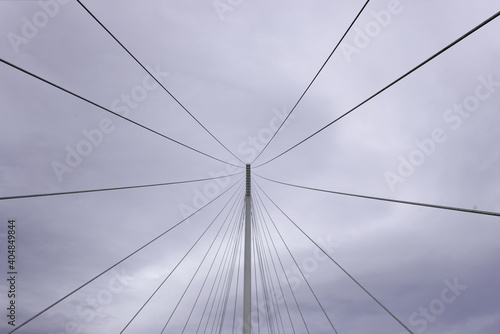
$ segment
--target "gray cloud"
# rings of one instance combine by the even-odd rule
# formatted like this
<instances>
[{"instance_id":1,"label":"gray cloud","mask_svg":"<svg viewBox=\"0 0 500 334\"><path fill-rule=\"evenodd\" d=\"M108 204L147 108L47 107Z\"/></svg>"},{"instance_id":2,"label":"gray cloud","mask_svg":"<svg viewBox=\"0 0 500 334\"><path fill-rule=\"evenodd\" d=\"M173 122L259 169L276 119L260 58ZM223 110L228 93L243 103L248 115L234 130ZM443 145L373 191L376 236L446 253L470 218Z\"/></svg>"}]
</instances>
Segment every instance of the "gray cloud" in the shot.
<instances>
[{"instance_id":1,"label":"gray cloud","mask_svg":"<svg viewBox=\"0 0 500 334\"><path fill-rule=\"evenodd\" d=\"M255 170L256 174L291 183L339 191L499 212L499 121L500 87L493 85L491 94L454 129L445 112L474 94L483 77L499 82L497 19L318 135L274 161ZM291 109L356 14L363 2L237 1L220 17L212 2L88 1L83 3L147 66L163 72L162 82L208 129L244 161L251 156L240 147L257 149L264 132L278 112ZM313 240L328 239L337 246L330 254L416 333L497 334L500 327L498 251L498 218L323 194L274 184L255 177L264 190ZM77 190L204 178L227 172L226 166L166 140L9 67L1 63L0 196ZM7 219L17 219L18 306L17 323L21 323L186 217L180 206L196 209L228 186L213 182L111 192L0 201L2 265L6 273ZM206 153L228 161L235 160L192 120L161 88L150 89L143 100L140 94L146 74L76 2L54 0L46 22L30 32L26 24L43 19L42 4L32 1L0 1L0 57L109 108L119 108L132 119ZM372 1L343 43L359 49L349 57L339 48L297 108L289 122L255 164L267 161L332 121L499 10L497 2L442 1L438 2L399 0L400 11L368 38L367 46L356 45L356 40L394 1ZM18 331L22 333L114 333L120 331L228 201L231 192L176 229ZM311 265L307 278L340 333L400 333L403 329L328 260L319 257L312 244L265 199L266 206L300 264ZM218 221L126 332L160 332L222 223ZM391 190L384 173L398 173L402 159L409 159L438 127L446 137L408 174ZM302 280L295 291L312 333L332 333L330 326ZM181 332L214 255L213 250L171 321L169 332ZM97 133L104 118L110 120L113 130L95 138L88 155L79 154L81 160L58 178L53 162L67 165L69 151L85 150L86 133ZM450 303L443 301L442 290L455 280L468 287ZM191 332L197 325L208 293L206 289L188 327ZM272 232L287 271L294 266L276 234ZM0 288L2 305L7 305L8 287L3 279ZM446 306L426 319L422 308L435 308ZM0 328L3 333L11 329L3 315ZM292 315L301 333L298 311L293 307ZM12 33L25 39L13 47Z\"/></svg>"}]
</instances>

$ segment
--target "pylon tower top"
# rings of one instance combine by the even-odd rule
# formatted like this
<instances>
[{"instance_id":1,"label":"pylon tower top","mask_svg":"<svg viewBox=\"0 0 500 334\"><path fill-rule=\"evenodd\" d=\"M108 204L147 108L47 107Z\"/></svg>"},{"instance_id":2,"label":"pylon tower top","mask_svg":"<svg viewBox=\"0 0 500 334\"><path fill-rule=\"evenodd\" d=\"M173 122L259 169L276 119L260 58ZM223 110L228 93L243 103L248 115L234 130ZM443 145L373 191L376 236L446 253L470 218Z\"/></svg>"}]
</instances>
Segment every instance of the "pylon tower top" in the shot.
<instances>
[{"instance_id":1,"label":"pylon tower top","mask_svg":"<svg viewBox=\"0 0 500 334\"><path fill-rule=\"evenodd\" d=\"M246 166L246 196L250 196L251 194L251 166L252 165L248 164Z\"/></svg>"}]
</instances>

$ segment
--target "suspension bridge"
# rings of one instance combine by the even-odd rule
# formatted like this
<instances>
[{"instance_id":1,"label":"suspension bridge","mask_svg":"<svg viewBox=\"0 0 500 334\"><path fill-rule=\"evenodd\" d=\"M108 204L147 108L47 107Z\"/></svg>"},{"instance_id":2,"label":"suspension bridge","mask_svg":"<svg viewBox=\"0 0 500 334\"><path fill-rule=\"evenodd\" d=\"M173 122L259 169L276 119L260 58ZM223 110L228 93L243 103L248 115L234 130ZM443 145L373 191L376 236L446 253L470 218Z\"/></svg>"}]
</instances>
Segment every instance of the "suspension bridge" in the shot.
<instances>
[{"instance_id":1,"label":"suspension bridge","mask_svg":"<svg viewBox=\"0 0 500 334\"><path fill-rule=\"evenodd\" d=\"M499 218L498 212L412 200L407 200L321 188L308 184L299 184L266 176L259 168L272 163L331 127L387 91L500 17L500 12L491 15L413 67L303 139L268 159L262 157L307 93L360 17L364 15L370 1L364 2L326 59L267 142L252 161L245 161L220 139L144 65L82 1L76 0L81 8L134 62L145 73L197 124L199 130L208 134L213 142L236 160L228 160L194 147L128 117L45 77L6 59L0 59L2 66L11 68L32 80L39 81L51 89L59 91L109 115L211 161L234 168L238 172L213 177L144 184L130 184L117 187L99 188L2 196L0 201L5 202L39 198L52 198L82 194L89 197L96 193L115 193L119 191L170 187L187 184L203 184L210 181L231 179L231 183L216 196L184 218L122 257L88 279L83 280L74 288L46 303L45 307L17 321L17 325L7 333L34 333L38 322L52 310L70 301L72 297L97 283L118 268L154 245L165 241L176 230L193 228L188 220L204 214L216 205L221 207L211 219L204 219L205 225L196 234L183 255L176 259L158 285L146 288L140 304L129 306L134 308L133 314L123 322L117 333L138 332L137 323L152 301L167 295L172 305L162 316L162 327L154 329L159 333L319 333L343 333L344 324L338 322L339 303L324 297L316 287L313 278L315 272L306 271L297 250L297 243L309 246L321 261L321 266L330 266L346 279L390 321L402 333L417 333L405 314L400 312L396 301L386 299L383 292L371 290L368 284L348 269L350 264L339 261L331 250L307 232L306 222L298 221L280 205L265 187L273 185L304 196L313 193L330 196L332 200L339 197L355 198L365 203L376 202L477 216ZM180 292L169 290L168 286L178 272L186 271ZM291 229L298 235L292 239L286 232ZM204 255L193 260L192 255L197 252ZM65 329L76 333L75 328ZM190 269L183 269L187 262Z\"/></svg>"}]
</instances>

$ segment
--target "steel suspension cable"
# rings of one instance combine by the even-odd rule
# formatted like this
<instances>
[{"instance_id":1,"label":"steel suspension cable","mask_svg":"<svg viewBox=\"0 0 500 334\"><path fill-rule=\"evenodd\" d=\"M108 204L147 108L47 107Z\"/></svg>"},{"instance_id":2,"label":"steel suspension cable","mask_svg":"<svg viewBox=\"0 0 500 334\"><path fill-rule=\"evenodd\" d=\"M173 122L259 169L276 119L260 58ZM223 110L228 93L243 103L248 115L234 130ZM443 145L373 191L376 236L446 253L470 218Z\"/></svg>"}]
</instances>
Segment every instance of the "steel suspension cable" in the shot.
<instances>
[{"instance_id":1,"label":"steel suspension cable","mask_svg":"<svg viewBox=\"0 0 500 334\"><path fill-rule=\"evenodd\" d=\"M263 286L264 296L271 301L270 303L272 307L272 313L273 315L278 314L278 311L276 307L278 304L274 294L270 291L275 289L274 286L272 277L269 272L271 272L264 245L263 241L261 224L263 224L263 220L259 220L260 216L258 212L258 208L256 207L254 199L252 197L252 208L254 208L255 215L253 221L253 226L255 238L254 244L257 251L258 260L260 264L259 269L261 273L261 279ZM268 307L268 318L271 314L271 310ZM279 314L281 323L283 324L283 321L280 314ZM280 333L280 329L277 325L278 333ZM260 223L256 224L258 220ZM274 322L277 324L277 321Z\"/></svg>"},{"instance_id":2,"label":"steel suspension cable","mask_svg":"<svg viewBox=\"0 0 500 334\"><path fill-rule=\"evenodd\" d=\"M244 173L242 172L238 173L224 176L215 177L181 181L176 181L161 183L142 185L126 186L120 187L106 188L87 190L72 191L51 193L36 194L20 195L14 196L0 197L0 201L3 200L21 199L30 198L41 197L54 196L65 195L86 193L99 192L111 191L131 189L164 186L181 184L199 182L213 180L238 175Z\"/></svg>"},{"instance_id":3,"label":"steel suspension cable","mask_svg":"<svg viewBox=\"0 0 500 334\"><path fill-rule=\"evenodd\" d=\"M334 194L353 197L382 201L390 202L409 205L434 208L446 210L462 212L482 215L495 216L500 217L500 213L494 212L454 207L425 203L393 199L364 195L341 192L323 189L304 186L297 185L279 181L274 180L260 176L255 174L257 176L268 181L292 187L321 192Z\"/></svg>"},{"instance_id":4,"label":"steel suspension cable","mask_svg":"<svg viewBox=\"0 0 500 334\"><path fill-rule=\"evenodd\" d=\"M262 226L256 226L256 238L257 244L260 244L260 248L262 253L261 257L263 260L265 272L268 281L272 291L276 291L275 279L274 281L272 276L271 266L266 253L266 248L271 259L272 259L272 254L269 248L267 248L263 240L264 239L263 235L264 231L263 232ZM274 314L277 314L278 318L275 320L278 333L281 333L279 324L281 324L282 333L286 332L284 327L283 318L281 314L281 309L275 293L270 292L271 300L271 305L273 306L273 310ZM278 281L278 286L281 287L279 283L279 276L275 276ZM274 268L275 272L277 272L275 266ZM271 261L273 264L274 266L274 261Z\"/></svg>"},{"instance_id":5,"label":"steel suspension cable","mask_svg":"<svg viewBox=\"0 0 500 334\"><path fill-rule=\"evenodd\" d=\"M224 301L221 306L221 313L220 318L218 322L218 329L219 327L218 333L221 334L222 332L226 316L229 299L233 281L235 274L237 274L236 269L236 261L238 257L238 250L240 246L242 238L237 238L235 243L231 261L231 265L230 269L228 273L228 283L226 283L226 291ZM242 200L243 202L243 197Z\"/></svg>"},{"instance_id":6,"label":"steel suspension cable","mask_svg":"<svg viewBox=\"0 0 500 334\"><path fill-rule=\"evenodd\" d=\"M233 273L233 279L235 275L236 277L236 281L234 297L234 304L232 320L232 324L231 328L232 328L234 333L234 331L236 314L239 286L239 282L240 274L239 276L240 268L241 254L242 244L243 246L242 237L240 233L238 234L239 238L237 241L238 243L236 251L235 249L236 254L235 261L235 267ZM222 334L223 326L221 325L220 327L219 334ZM229 300L229 295L227 299ZM240 225L241 227L244 225ZM243 204L243 199L242 202ZM227 304L226 307L227 309Z\"/></svg>"},{"instance_id":7,"label":"steel suspension cable","mask_svg":"<svg viewBox=\"0 0 500 334\"><path fill-rule=\"evenodd\" d=\"M233 228L229 236L223 252L221 262L219 266L215 275L213 283L203 311L199 321L196 333L198 333L201 327L207 309L211 299L215 299L215 297L212 298L212 294L216 295L217 291L214 293L215 285L219 286L220 281L222 278L224 270L222 270L223 265L228 255L227 255L230 250L230 245L232 244L233 240L238 233L240 227L238 225L234 224ZM207 316L207 323L205 329L208 325L209 321L209 316ZM220 273L220 279L218 278ZM240 214L243 215L243 212Z\"/></svg>"},{"instance_id":8,"label":"steel suspension cable","mask_svg":"<svg viewBox=\"0 0 500 334\"><path fill-rule=\"evenodd\" d=\"M252 240L255 257L254 257L256 265L259 269L258 272L260 275L260 282L265 310L265 314L268 332L274 334L274 323L271 317L271 312L269 304L270 300L269 293L269 289L267 285L267 277L265 276L265 272L264 265L260 248L257 242L257 237L256 233L253 233ZM254 232L255 232L255 221L256 220L252 219L252 223ZM257 304L257 312L260 313L260 306L261 305ZM256 273L257 276L257 270ZM257 279L256 282L257 285Z\"/></svg>"},{"instance_id":9,"label":"steel suspension cable","mask_svg":"<svg viewBox=\"0 0 500 334\"><path fill-rule=\"evenodd\" d=\"M237 257L237 251L241 238L238 237L240 233L236 233L233 243L231 246L232 251L229 255L227 263L227 272L225 273L220 295L215 311L214 320L212 324L211 333L218 332L222 330L223 322L224 324L225 309L232 285L232 279L234 275L235 266L235 262Z\"/></svg>"},{"instance_id":10,"label":"steel suspension cable","mask_svg":"<svg viewBox=\"0 0 500 334\"><path fill-rule=\"evenodd\" d=\"M261 279L262 293L266 310L266 320L268 324L268 329L272 334L275 333L275 327L276 323L274 315L275 315L274 310L271 309L271 302L270 283L266 274L265 264L262 255L262 250L261 250L257 240L257 235L254 241L254 243L257 255L259 267L260 279ZM279 334L279 327L278 332Z\"/></svg>"},{"instance_id":11,"label":"steel suspension cable","mask_svg":"<svg viewBox=\"0 0 500 334\"><path fill-rule=\"evenodd\" d=\"M168 91L165 87L133 54L116 38L104 24L100 22L97 18L80 0L76 0L91 17L112 37L132 58L153 78L172 99L186 112L214 139L229 153L243 164L245 163L239 158L231 151L202 124L169 90Z\"/></svg>"},{"instance_id":12,"label":"steel suspension cable","mask_svg":"<svg viewBox=\"0 0 500 334\"><path fill-rule=\"evenodd\" d=\"M285 241L281 233L277 227L273 220L271 220L274 227L287 250L299 271L303 279L306 283L309 289L313 295L315 299L329 323L332 328L336 334L338 334L338 333L330 318L327 313L317 296L302 270L299 265L293 254ZM268 196L258 184L258 183L254 181L262 192L271 200ZM265 210L269 213L267 209L264 204L264 206Z\"/></svg>"},{"instance_id":13,"label":"steel suspension cable","mask_svg":"<svg viewBox=\"0 0 500 334\"><path fill-rule=\"evenodd\" d=\"M257 182L254 181L257 185L260 190L279 211L305 236L321 251L340 269L369 296L381 307L395 320L405 329L411 334L414 334L407 326L386 307L376 298L362 285L350 274L336 261L316 242L307 234L286 214L267 194L260 186Z\"/></svg>"},{"instance_id":14,"label":"steel suspension cable","mask_svg":"<svg viewBox=\"0 0 500 334\"><path fill-rule=\"evenodd\" d=\"M260 253L260 258L263 264L264 271L264 275L268 283L268 298L270 295L271 305L273 310L273 314L277 315L279 319L275 319L276 327L278 329L278 333L285 333L283 318L281 314L281 308L277 305L279 304L276 297L276 294L270 291L277 291L271 272L271 267L268 260L266 252L266 248L262 238L263 231L261 227L255 224L256 240L257 248ZM273 257L269 249L267 249L271 258ZM279 277L277 277L278 281L279 284ZM280 323L282 331L280 330Z\"/></svg>"},{"instance_id":15,"label":"steel suspension cable","mask_svg":"<svg viewBox=\"0 0 500 334\"><path fill-rule=\"evenodd\" d=\"M243 242L240 242L240 247L238 250L238 261L237 259L238 266L236 270L237 272L236 291L239 291L239 287L241 266L241 259L243 251ZM234 296L234 303L232 327L232 333L235 333L236 318L238 298L239 293L235 293ZM242 219L239 225L243 227L243 216L242 214Z\"/></svg>"},{"instance_id":16,"label":"steel suspension cable","mask_svg":"<svg viewBox=\"0 0 500 334\"><path fill-rule=\"evenodd\" d=\"M66 299L100 277L111 270L131 257L145 248L159 239L165 235L208 206L222 196L231 189L237 184L242 181L243 177L230 187L224 191L219 195L197 210L176 224L159 235L148 242L114 264L77 288L67 294L50 305L27 320L20 324L14 329L7 334L13 333L18 330L50 309Z\"/></svg>"},{"instance_id":17,"label":"steel suspension cable","mask_svg":"<svg viewBox=\"0 0 500 334\"><path fill-rule=\"evenodd\" d=\"M258 282L257 275L257 261L255 261L256 257L256 251L255 247L251 247L252 254L251 256L254 260L252 264L253 264L253 271L252 269L253 279L252 283L255 291L255 295L256 305L259 305L259 290L257 282ZM260 312L256 312L257 316L257 326L258 334L260 334L260 327L261 329L260 320ZM251 242L253 243L253 239L254 237L252 234Z\"/></svg>"},{"instance_id":18,"label":"steel suspension cable","mask_svg":"<svg viewBox=\"0 0 500 334\"><path fill-rule=\"evenodd\" d=\"M120 334L122 334L135 319L161 288L164 284L182 263L208 231L214 224L219 216L221 215L224 210L235 196L238 190L237 188L233 194L227 202L217 214L210 224L207 227L194 243L188 250L186 253L178 262L170 272L161 283L150 296L133 316L121 331Z\"/></svg>"},{"instance_id":19,"label":"steel suspension cable","mask_svg":"<svg viewBox=\"0 0 500 334\"><path fill-rule=\"evenodd\" d=\"M213 317L211 333L213 333L215 326L218 321L218 315L221 302L224 298L226 290L223 288L228 287L226 283L230 273L232 260L235 255L234 249L236 249L236 245L239 240L238 233L233 234L233 239L227 250L224 262L221 267L223 268L214 296L216 296L213 300L211 308L209 314L207 318L207 323L205 327L204 334L207 330L210 322L211 315L214 310L214 306L215 306L215 312ZM217 299L217 306L214 304Z\"/></svg>"},{"instance_id":20,"label":"steel suspension cable","mask_svg":"<svg viewBox=\"0 0 500 334\"><path fill-rule=\"evenodd\" d=\"M301 309L294 292L292 287L280 256L275 243L272 237L270 237L270 239L277 257L280 264L280 266L285 277L286 281L291 293L294 300L296 306L300 315L305 328L308 334L310 334L309 329L306 322ZM259 201L263 203L258 193L257 194L258 200L256 201L258 208L262 211L261 205L260 205ZM271 235L265 219L263 219L263 225L266 229L269 235ZM272 222L272 218L266 210L266 213ZM293 324L292 322L292 326L293 328Z\"/></svg>"},{"instance_id":21,"label":"steel suspension cable","mask_svg":"<svg viewBox=\"0 0 500 334\"><path fill-rule=\"evenodd\" d=\"M193 313L197 303L203 291L203 289L207 282L213 267L217 259L217 257L223 245L227 235L230 230L229 224L223 236L219 245L216 253L211 264L207 274L201 287L197 296L197 297L188 317L187 318L181 334L183 334L186 329L186 328ZM237 228L233 224L233 229ZM234 215L233 216L231 220L232 221L233 221Z\"/></svg>"},{"instance_id":22,"label":"steel suspension cable","mask_svg":"<svg viewBox=\"0 0 500 334\"><path fill-rule=\"evenodd\" d=\"M181 296L178 301L162 330L161 333L162 334L165 330L179 306L194 280L209 254L217 239L227 222L230 222L229 217L235 208L235 207L238 202L238 197L232 205L227 214L224 220L212 241L209 247L205 253L196 270ZM241 193L240 195L241 199L243 196Z\"/></svg>"},{"instance_id":23,"label":"steel suspension cable","mask_svg":"<svg viewBox=\"0 0 500 334\"><path fill-rule=\"evenodd\" d=\"M272 255L272 252L266 232L269 236L269 239L272 240L272 236L270 235L268 230L261 228L261 233L264 237L264 240L267 246L268 251L271 259L275 274L276 279L278 283L281 295L283 299L287 313L289 321L291 325L294 334L296 332L293 323L290 313L288 305L282 285L280 281L276 264ZM264 225L265 220L264 216L258 202L257 201L253 201L257 214L260 218L263 223L261 224Z\"/></svg>"},{"instance_id":24,"label":"steel suspension cable","mask_svg":"<svg viewBox=\"0 0 500 334\"><path fill-rule=\"evenodd\" d=\"M244 167L225 161L203 152L188 145L182 143L157 131L130 119L117 113L94 102L58 85L33 73L5 60L0 58L0 62L12 67L39 80L48 84L73 96L90 104L129 122L153 133L188 149L198 153L212 159L223 163L229 165L240 168L244 168Z\"/></svg>"},{"instance_id":25,"label":"steel suspension cable","mask_svg":"<svg viewBox=\"0 0 500 334\"><path fill-rule=\"evenodd\" d=\"M291 110L285 118L269 140L264 147L253 161L252 164L256 161L268 146L286 122L295 109L307 92L328 62L335 52L361 14L369 2L371 0L367 0L363 6L342 36L338 42L321 67L300 97Z\"/></svg>"},{"instance_id":26,"label":"steel suspension cable","mask_svg":"<svg viewBox=\"0 0 500 334\"><path fill-rule=\"evenodd\" d=\"M257 168L267 164L272 161L280 157L303 143L316 135L332 125L355 110L397 83L429 62L443 53L481 28L495 19L500 15L500 11L495 14L481 23L477 26L460 37L424 61L392 82L354 107L334 120L299 142L283 152L271 159L253 168Z\"/></svg>"}]
</instances>

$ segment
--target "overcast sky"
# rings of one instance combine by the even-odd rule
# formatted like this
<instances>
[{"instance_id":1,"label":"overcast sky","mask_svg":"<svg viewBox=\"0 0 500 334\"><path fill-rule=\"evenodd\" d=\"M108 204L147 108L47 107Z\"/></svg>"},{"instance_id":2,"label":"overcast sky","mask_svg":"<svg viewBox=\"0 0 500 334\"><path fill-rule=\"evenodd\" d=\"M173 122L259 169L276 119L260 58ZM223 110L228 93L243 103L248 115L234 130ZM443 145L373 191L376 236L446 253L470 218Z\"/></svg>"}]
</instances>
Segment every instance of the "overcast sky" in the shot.
<instances>
[{"instance_id":1,"label":"overcast sky","mask_svg":"<svg viewBox=\"0 0 500 334\"><path fill-rule=\"evenodd\" d=\"M253 165L254 179L288 216L415 333L499 334L500 328L499 218L348 197L294 188L259 179L255 174L294 184L345 192L488 211L500 212L500 112L499 28L500 19L496 19L415 72L298 147L262 167L256 168L326 125L500 10L498 1L372 0L275 139ZM242 161L249 164L268 139L269 134L291 109L366 1L238 1L86 0L82 2L139 59L190 112ZM0 197L179 181L213 177L243 171L187 149L12 68L0 62ZM17 220L17 320L18 325L171 227L240 180L240 175L221 180L161 187L0 201L2 278L7 276L7 219ZM242 165L197 124L75 1L55 0L41 3L34 1L0 1L0 57L154 130L219 159ZM206 209L16 332L20 334L59 333L119 333L229 200L236 193L236 218L243 207L239 183ZM313 245L254 187L254 201L258 192L338 332L400 334L406 331ZM205 253L209 255L165 332L180 333L206 275L217 248L207 251L223 221L219 218L125 333L160 333ZM268 225L312 334L334 333L295 267L270 221L254 212L261 233ZM11 330L5 315L8 303L6 278L1 280L1 333ZM195 311L186 332L194 333L209 292L205 292ZM290 309L297 334L306 332L296 309ZM231 240L218 238L214 247L232 245Z\"/></svg>"}]
</instances>

